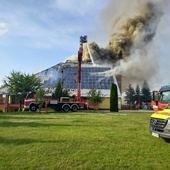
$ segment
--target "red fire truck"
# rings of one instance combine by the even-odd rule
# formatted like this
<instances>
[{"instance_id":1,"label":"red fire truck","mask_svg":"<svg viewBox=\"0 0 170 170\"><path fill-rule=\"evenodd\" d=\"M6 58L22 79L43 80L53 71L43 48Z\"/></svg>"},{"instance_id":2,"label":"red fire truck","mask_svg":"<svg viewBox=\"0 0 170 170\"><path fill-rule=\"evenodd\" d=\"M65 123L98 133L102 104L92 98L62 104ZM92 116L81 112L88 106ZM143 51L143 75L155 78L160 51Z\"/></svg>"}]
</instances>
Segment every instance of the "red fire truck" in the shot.
<instances>
[{"instance_id":1,"label":"red fire truck","mask_svg":"<svg viewBox=\"0 0 170 170\"><path fill-rule=\"evenodd\" d=\"M82 110L87 108L86 103L84 102L78 102L70 101L70 98L68 97L62 97L61 97L59 102L59 100L51 99L48 98L43 102L42 107L44 108L49 107L57 111L59 111L63 110L64 112L68 112L70 110L74 112L76 112L78 110L82 109ZM29 92L26 97L24 101L24 109L28 109L34 112L39 108L39 104L36 101L36 92Z\"/></svg>"},{"instance_id":2,"label":"red fire truck","mask_svg":"<svg viewBox=\"0 0 170 170\"><path fill-rule=\"evenodd\" d=\"M156 111L163 110L167 105L170 101L170 85L164 85L166 86L162 86L159 91L156 91L156 90L152 92L152 98L151 105L154 111Z\"/></svg>"}]
</instances>

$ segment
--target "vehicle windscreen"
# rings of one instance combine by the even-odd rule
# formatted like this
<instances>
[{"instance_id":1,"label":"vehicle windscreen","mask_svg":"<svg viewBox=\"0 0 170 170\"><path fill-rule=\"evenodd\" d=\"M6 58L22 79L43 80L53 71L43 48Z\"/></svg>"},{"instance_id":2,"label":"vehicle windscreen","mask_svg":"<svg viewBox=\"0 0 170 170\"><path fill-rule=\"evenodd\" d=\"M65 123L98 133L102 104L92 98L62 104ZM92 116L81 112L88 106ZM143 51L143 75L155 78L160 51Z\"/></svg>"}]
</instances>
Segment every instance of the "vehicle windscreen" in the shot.
<instances>
[{"instance_id":1,"label":"vehicle windscreen","mask_svg":"<svg viewBox=\"0 0 170 170\"><path fill-rule=\"evenodd\" d=\"M161 92L160 97L160 101L165 102L170 102L170 91L163 91L165 92Z\"/></svg>"},{"instance_id":2,"label":"vehicle windscreen","mask_svg":"<svg viewBox=\"0 0 170 170\"><path fill-rule=\"evenodd\" d=\"M35 98L35 93L33 91L32 93L28 93L26 97L26 99L30 99Z\"/></svg>"}]
</instances>

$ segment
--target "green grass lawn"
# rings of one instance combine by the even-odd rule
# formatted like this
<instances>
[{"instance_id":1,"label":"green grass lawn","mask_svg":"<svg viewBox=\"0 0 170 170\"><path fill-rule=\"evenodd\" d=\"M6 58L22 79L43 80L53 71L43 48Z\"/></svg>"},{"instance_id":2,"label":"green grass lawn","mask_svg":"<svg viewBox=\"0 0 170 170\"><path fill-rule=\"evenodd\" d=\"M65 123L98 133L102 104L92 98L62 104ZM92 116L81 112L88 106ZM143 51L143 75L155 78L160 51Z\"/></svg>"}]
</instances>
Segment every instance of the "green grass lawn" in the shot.
<instances>
[{"instance_id":1,"label":"green grass lawn","mask_svg":"<svg viewBox=\"0 0 170 170\"><path fill-rule=\"evenodd\" d=\"M93 110L89 112L63 113L42 113L42 114L26 112L22 113L0 113L0 169L33 169L31 170L40 169L48 170L55 169L69 169L93 169L101 170L106 169L110 170L115 169L121 170L128 169L140 170L161 169L166 170L170 169L169 155L170 151L170 144L161 138L152 137L149 131L149 120L151 113L144 112L128 113L124 112L114 113L99 111L96 114Z\"/></svg>"}]
</instances>

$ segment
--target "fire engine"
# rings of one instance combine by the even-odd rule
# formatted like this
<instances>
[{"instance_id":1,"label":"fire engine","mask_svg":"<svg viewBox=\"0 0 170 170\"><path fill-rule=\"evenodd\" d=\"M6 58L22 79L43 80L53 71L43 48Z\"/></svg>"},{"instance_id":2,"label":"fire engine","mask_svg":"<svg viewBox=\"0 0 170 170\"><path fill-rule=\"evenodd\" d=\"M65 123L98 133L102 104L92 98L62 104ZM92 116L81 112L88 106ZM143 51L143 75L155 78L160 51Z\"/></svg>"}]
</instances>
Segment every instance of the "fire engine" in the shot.
<instances>
[{"instance_id":1,"label":"fire engine","mask_svg":"<svg viewBox=\"0 0 170 170\"><path fill-rule=\"evenodd\" d=\"M78 63L77 80L77 100L75 101L70 101L69 98L65 98L61 97L59 102L59 100L57 100L47 99L47 100L43 102L42 107L48 107L53 108L53 109L58 111L62 110L66 112L68 112L69 110L73 110L71 111L75 112L80 109L86 109L88 104L87 104L84 102L82 102L81 93L81 88L80 90L81 82L81 66L83 51L83 44L86 43L87 43L87 36L81 36L80 39L80 44L78 52ZM36 111L39 107L41 105L37 104L36 100L36 92L30 92L32 93L28 93L24 102L24 109L28 109L32 111Z\"/></svg>"},{"instance_id":2,"label":"fire engine","mask_svg":"<svg viewBox=\"0 0 170 170\"><path fill-rule=\"evenodd\" d=\"M167 105L170 101L170 85L164 85L166 86L162 86L159 91L156 91L156 90L152 92L152 98L151 105L154 111L156 111L163 110Z\"/></svg>"},{"instance_id":3,"label":"fire engine","mask_svg":"<svg viewBox=\"0 0 170 170\"><path fill-rule=\"evenodd\" d=\"M48 107L53 109L57 111L59 111L63 110L64 112L68 112L70 110L74 112L76 112L78 110L82 109L86 109L87 107L85 102L77 102L71 101L69 97L62 97L61 96L60 101L56 99L57 100L53 99L51 99L47 98L44 102L43 100L42 108L46 108ZM26 97L24 101L24 109L28 109L32 111L33 112L35 112L39 107L39 105L36 101L36 92L29 92Z\"/></svg>"}]
</instances>

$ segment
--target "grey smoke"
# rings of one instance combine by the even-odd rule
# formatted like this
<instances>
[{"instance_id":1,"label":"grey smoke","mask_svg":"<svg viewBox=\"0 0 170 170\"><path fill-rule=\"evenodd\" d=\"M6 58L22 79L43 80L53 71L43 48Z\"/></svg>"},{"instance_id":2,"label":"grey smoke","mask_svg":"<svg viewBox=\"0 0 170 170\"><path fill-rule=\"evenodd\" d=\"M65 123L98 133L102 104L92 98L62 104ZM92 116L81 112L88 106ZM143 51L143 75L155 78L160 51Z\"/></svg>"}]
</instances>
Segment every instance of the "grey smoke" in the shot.
<instances>
[{"instance_id":1,"label":"grey smoke","mask_svg":"<svg viewBox=\"0 0 170 170\"><path fill-rule=\"evenodd\" d=\"M90 50L93 57L94 64L100 64L107 63L112 64L112 75L120 74L125 78L127 83L131 83L135 82L139 83L145 80L149 81L157 72L159 69L158 59L152 50L152 43L157 32L157 28L161 19L163 15L163 6L166 2L162 0L125 0L112 0L107 9L102 13L102 18L105 22L105 25L110 26L108 30L110 32L110 36L108 40L108 44L103 48L99 47L97 43L93 42L89 44ZM87 58L87 56L83 58Z\"/></svg>"}]
</instances>

